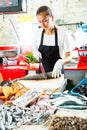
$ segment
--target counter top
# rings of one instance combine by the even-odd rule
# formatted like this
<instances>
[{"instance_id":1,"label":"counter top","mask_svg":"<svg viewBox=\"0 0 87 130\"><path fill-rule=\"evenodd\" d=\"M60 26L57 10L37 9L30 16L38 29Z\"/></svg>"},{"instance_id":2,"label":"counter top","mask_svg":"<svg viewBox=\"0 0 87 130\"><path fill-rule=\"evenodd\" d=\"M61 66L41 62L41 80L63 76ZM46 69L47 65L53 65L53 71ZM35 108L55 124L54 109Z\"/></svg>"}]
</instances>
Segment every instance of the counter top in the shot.
<instances>
[{"instance_id":1,"label":"counter top","mask_svg":"<svg viewBox=\"0 0 87 130\"><path fill-rule=\"evenodd\" d=\"M34 63L34 64L21 65L0 65L0 70L5 69L3 70L9 69L7 70L16 69L31 70L38 70L39 66L39 64L38 63Z\"/></svg>"},{"instance_id":2,"label":"counter top","mask_svg":"<svg viewBox=\"0 0 87 130\"><path fill-rule=\"evenodd\" d=\"M78 63L74 62L70 62L70 63L64 65L64 70L87 70L87 63L77 62Z\"/></svg>"},{"instance_id":3,"label":"counter top","mask_svg":"<svg viewBox=\"0 0 87 130\"><path fill-rule=\"evenodd\" d=\"M5 69L3 70L9 69L7 70L16 69L29 70L27 71L32 70L36 70L34 71L38 70L39 66L39 63L29 63L31 64L21 65L0 65L0 70ZM64 70L87 70L87 63L77 61L73 61L64 65Z\"/></svg>"},{"instance_id":4,"label":"counter top","mask_svg":"<svg viewBox=\"0 0 87 130\"><path fill-rule=\"evenodd\" d=\"M65 87L67 83L67 81L64 77L64 75L61 76L61 77L53 79L49 79L35 80L19 80L19 82L20 82L26 86L27 87L31 88L35 88L39 89L37 88L44 89L49 92L52 92L56 90L56 91L60 91L60 92L64 91Z\"/></svg>"},{"instance_id":5,"label":"counter top","mask_svg":"<svg viewBox=\"0 0 87 130\"><path fill-rule=\"evenodd\" d=\"M34 64L36 63L32 64L22 65L0 65L0 72L2 73L3 77L4 80L8 80L8 78L9 78L13 79L22 77L26 75L27 74L29 74L36 73L37 69L38 71L39 65L38 63ZM78 62L71 62L69 63L64 65L64 70L67 71L73 70L80 71L78 70L86 71L87 69L87 64L86 63Z\"/></svg>"}]
</instances>

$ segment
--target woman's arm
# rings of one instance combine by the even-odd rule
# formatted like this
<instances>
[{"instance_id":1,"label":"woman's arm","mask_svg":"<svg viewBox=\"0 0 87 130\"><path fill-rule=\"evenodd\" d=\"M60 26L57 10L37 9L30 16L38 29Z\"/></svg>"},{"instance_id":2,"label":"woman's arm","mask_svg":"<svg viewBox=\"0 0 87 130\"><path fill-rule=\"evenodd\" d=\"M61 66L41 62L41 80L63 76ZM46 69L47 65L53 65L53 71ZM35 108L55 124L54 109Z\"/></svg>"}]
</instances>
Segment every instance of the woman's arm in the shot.
<instances>
[{"instance_id":1,"label":"woman's arm","mask_svg":"<svg viewBox=\"0 0 87 130\"><path fill-rule=\"evenodd\" d=\"M62 60L63 64L65 64L71 62L72 59L71 54L70 52L65 52L65 56Z\"/></svg>"}]
</instances>

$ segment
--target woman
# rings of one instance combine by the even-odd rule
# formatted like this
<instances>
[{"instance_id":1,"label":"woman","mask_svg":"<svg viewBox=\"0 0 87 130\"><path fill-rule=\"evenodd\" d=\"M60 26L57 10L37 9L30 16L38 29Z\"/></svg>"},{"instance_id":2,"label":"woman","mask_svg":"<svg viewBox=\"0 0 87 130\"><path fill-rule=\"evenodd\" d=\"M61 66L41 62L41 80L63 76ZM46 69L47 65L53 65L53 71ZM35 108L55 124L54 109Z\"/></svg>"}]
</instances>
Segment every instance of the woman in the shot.
<instances>
[{"instance_id":1,"label":"woman","mask_svg":"<svg viewBox=\"0 0 87 130\"><path fill-rule=\"evenodd\" d=\"M40 24L40 25L42 29L39 35L39 32L36 33L34 39L33 52L35 57L38 58L42 58L41 60L45 70L45 72L49 72L52 71L52 77L54 77L55 78L60 76L62 71L63 65L63 64L67 63L71 61L70 48L70 47L67 36L64 31L60 29L54 25L54 17L51 10L48 6L42 6L38 8L36 14L37 19ZM63 51L65 52L65 56L63 58Z\"/></svg>"}]
</instances>

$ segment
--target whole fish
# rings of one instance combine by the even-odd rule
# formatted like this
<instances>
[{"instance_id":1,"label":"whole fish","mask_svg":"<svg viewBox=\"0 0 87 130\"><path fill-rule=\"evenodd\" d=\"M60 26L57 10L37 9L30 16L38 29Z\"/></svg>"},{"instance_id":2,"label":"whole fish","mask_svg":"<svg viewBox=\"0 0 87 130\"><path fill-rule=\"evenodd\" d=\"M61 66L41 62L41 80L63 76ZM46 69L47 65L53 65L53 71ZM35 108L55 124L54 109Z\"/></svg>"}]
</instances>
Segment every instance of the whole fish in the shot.
<instances>
[{"instance_id":1,"label":"whole fish","mask_svg":"<svg viewBox=\"0 0 87 130\"><path fill-rule=\"evenodd\" d=\"M67 105L71 106L69 105L74 105L75 106L76 105L81 106L79 105L84 106L85 105L86 106L87 105L87 101L84 97L70 94L68 93L60 93L62 94L58 94L58 98L56 94L56 99L54 95L54 99L51 95L51 98L49 98L50 103L55 107L63 106ZM59 95L60 95L61 96L59 96Z\"/></svg>"}]
</instances>

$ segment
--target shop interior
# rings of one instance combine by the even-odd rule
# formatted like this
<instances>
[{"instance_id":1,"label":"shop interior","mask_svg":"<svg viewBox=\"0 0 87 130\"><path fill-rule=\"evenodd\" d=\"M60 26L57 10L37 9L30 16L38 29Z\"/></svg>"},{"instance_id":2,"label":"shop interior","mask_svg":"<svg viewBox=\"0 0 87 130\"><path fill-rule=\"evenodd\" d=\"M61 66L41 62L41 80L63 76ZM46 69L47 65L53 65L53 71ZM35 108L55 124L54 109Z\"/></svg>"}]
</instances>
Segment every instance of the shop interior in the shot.
<instances>
[{"instance_id":1,"label":"shop interior","mask_svg":"<svg viewBox=\"0 0 87 130\"><path fill-rule=\"evenodd\" d=\"M87 113L87 97L87 38L87 0L43 0L45 1L39 0L0 0L0 130L35 130L37 127L37 130L87 130ZM37 74L40 64L41 63L37 61L32 52L33 44L33 34L34 30L40 30L41 27L36 18L36 11L38 7L44 5L48 5L53 11L55 20L54 22L59 28L64 30L67 36L70 43L71 54L72 58L71 62L64 64L64 74L57 78L52 78L52 72Z\"/></svg>"}]
</instances>

